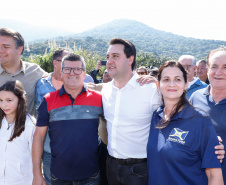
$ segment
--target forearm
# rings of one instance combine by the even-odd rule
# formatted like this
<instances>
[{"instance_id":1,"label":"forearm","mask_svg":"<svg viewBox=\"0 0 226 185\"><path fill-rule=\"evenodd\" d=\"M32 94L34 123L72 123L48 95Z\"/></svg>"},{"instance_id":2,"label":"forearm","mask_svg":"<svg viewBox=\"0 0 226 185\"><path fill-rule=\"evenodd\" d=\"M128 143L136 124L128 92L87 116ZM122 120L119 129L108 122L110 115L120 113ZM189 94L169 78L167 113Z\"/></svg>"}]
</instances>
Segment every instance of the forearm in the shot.
<instances>
[{"instance_id":1,"label":"forearm","mask_svg":"<svg viewBox=\"0 0 226 185\"><path fill-rule=\"evenodd\" d=\"M224 185L223 179L222 172L221 168L208 168L205 170L208 180L208 185Z\"/></svg>"},{"instance_id":2,"label":"forearm","mask_svg":"<svg viewBox=\"0 0 226 185\"><path fill-rule=\"evenodd\" d=\"M44 140L36 134L35 133L33 140L32 151L32 155L33 171L33 175L36 176L42 176L41 167L41 160L43 152L44 142Z\"/></svg>"}]
</instances>

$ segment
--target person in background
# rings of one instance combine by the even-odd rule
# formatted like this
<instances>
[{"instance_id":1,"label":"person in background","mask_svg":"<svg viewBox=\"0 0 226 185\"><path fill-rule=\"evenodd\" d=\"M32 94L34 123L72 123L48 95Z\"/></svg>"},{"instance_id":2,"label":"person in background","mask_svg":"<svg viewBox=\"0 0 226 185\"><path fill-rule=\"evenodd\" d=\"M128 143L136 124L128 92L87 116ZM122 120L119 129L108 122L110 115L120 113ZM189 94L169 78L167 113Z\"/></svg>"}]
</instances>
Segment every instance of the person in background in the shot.
<instances>
[{"instance_id":1,"label":"person in background","mask_svg":"<svg viewBox=\"0 0 226 185\"><path fill-rule=\"evenodd\" d=\"M206 185L224 185L223 181L221 165L214 152L215 151L214 146L219 144L215 130L209 117L200 113L191 105L189 103L186 97L187 75L186 71L179 62L171 61L167 61L159 69L157 86L162 95L163 103L153 114L147 147L147 152L149 185L170 185L174 184L193 185L197 185L201 184Z\"/></svg>"},{"instance_id":2,"label":"person in background","mask_svg":"<svg viewBox=\"0 0 226 185\"><path fill-rule=\"evenodd\" d=\"M203 110L208 113L216 130L217 134L217 135L221 137L223 141L222 140L223 145L226 145L226 46L221 46L223 47L220 47L210 51L207 58L207 65L208 77L210 84L205 88L197 91L191 96L190 100L193 105L194 106L199 108ZM226 162L224 161L223 160L222 167L222 168L224 180L226 180Z\"/></svg>"},{"instance_id":3,"label":"person in background","mask_svg":"<svg viewBox=\"0 0 226 185\"><path fill-rule=\"evenodd\" d=\"M94 83L94 81L92 77L88 74L86 74L85 77L84 82L87 83L91 83L89 82Z\"/></svg>"},{"instance_id":4,"label":"person in background","mask_svg":"<svg viewBox=\"0 0 226 185\"><path fill-rule=\"evenodd\" d=\"M138 75L148 75L148 71L146 67L144 66L142 66L138 68L137 69L136 71Z\"/></svg>"},{"instance_id":5,"label":"person in background","mask_svg":"<svg viewBox=\"0 0 226 185\"><path fill-rule=\"evenodd\" d=\"M93 79L94 79L94 83L96 84L101 83L106 83L112 80L112 79L109 75L106 68L105 70L106 71L104 71L102 79L97 79L97 74L98 74L100 69L102 65L101 61L98 61L96 67L96 69L92 71L91 72L90 74Z\"/></svg>"},{"instance_id":6,"label":"person in background","mask_svg":"<svg viewBox=\"0 0 226 185\"><path fill-rule=\"evenodd\" d=\"M0 150L0 185L31 185L33 177L32 170L32 162L31 153L33 136L35 129L35 119L31 115L27 113L25 93L23 88L22 83L17 80L15 81L9 81L4 84L0 87L0 141L1 145Z\"/></svg>"},{"instance_id":7,"label":"person in background","mask_svg":"<svg viewBox=\"0 0 226 185\"><path fill-rule=\"evenodd\" d=\"M157 78L158 68L153 68L155 69L151 69L149 73L149 75L154 77Z\"/></svg>"},{"instance_id":8,"label":"person in background","mask_svg":"<svg viewBox=\"0 0 226 185\"><path fill-rule=\"evenodd\" d=\"M86 72L84 59L82 56L71 53L62 58L61 77L63 81L63 86L58 90L45 95L42 102L39 107L36 128L34 136L32 151L33 171L34 178L33 185L46 184L41 172L41 158L43 153L44 141L48 126L49 128L51 155L51 181L52 185L82 184L85 185L99 185L98 151L98 130L99 118L103 113L102 108L101 93L87 89L84 81Z\"/></svg>"},{"instance_id":9,"label":"person in background","mask_svg":"<svg viewBox=\"0 0 226 185\"><path fill-rule=\"evenodd\" d=\"M205 84L209 84L209 82L207 74L207 64L206 66L207 62L204 60L199 60L196 64L196 75L201 81L207 83Z\"/></svg>"},{"instance_id":10,"label":"person in background","mask_svg":"<svg viewBox=\"0 0 226 185\"><path fill-rule=\"evenodd\" d=\"M20 33L17 32L13 30L6 28L1 28L0 31L0 82L0 86L4 84L5 82L18 80L22 82L24 89L26 93L26 100L28 111L31 115L35 115L35 106L34 102L35 96L35 85L39 79L43 77L49 75L35 63L30 63L23 61L20 59L22 54L23 54L24 48L24 40Z\"/></svg>"},{"instance_id":11,"label":"person in background","mask_svg":"<svg viewBox=\"0 0 226 185\"><path fill-rule=\"evenodd\" d=\"M207 85L198 78L194 78L194 73L196 69L196 60L194 56L188 55L182 55L178 60L179 63L181 63L187 72L188 74L188 82L189 82L186 95L187 99L189 99L192 94L193 93L198 90L206 87Z\"/></svg>"},{"instance_id":12,"label":"person in background","mask_svg":"<svg viewBox=\"0 0 226 185\"><path fill-rule=\"evenodd\" d=\"M61 88L63 84L63 81L61 77L61 67L62 59L65 55L69 54L69 50L64 48L58 48L53 54L52 60L53 64L54 71L44 78L42 78L37 82L35 90L35 102L36 110L38 110L38 108L41 103L43 98L47 93L55 91ZM47 132L44 143L44 149L42 158L43 166L44 177L47 185L51 185L50 167L51 163L51 155L50 144L50 140L48 132Z\"/></svg>"}]
</instances>

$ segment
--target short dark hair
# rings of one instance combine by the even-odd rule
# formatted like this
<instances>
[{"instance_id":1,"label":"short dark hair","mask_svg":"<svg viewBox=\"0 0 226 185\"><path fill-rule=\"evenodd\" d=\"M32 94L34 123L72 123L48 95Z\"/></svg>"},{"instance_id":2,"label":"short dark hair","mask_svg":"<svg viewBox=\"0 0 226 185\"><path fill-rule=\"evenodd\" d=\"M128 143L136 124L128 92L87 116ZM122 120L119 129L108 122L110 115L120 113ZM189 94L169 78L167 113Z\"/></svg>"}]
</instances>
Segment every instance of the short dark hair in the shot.
<instances>
[{"instance_id":1,"label":"short dark hair","mask_svg":"<svg viewBox=\"0 0 226 185\"><path fill-rule=\"evenodd\" d=\"M56 60L62 57L64 56L62 56L64 51L69 51L69 49L65 48L57 48L59 49L55 50L52 57L52 61Z\"/></svg>"},{"instance_id":2,"label":"short dark hair","mask_svg":"<svg viewBox=\"0 0 226 185\"><path fill-rule=\"evenodd\" d=\"M206 65L207 64L206 60L202 59L203 60L199 60L196 64L196 66L200 63L204 63Z\"/></svg>"},{"instance_id":3,"label":"short dark hair","mask_svg":"<svg viewBox=\"0 0 226 185\"><path fill-rule=\"evenodd\" d=\"M157 76L159 69L155 68L153 70L152 68L149 72L149 75L151 73L155 76Z\"/></svg>"},{"instance_id":4,"label":"short dark hair","mask_svg":"<svg viewBox=\"0 0 226 185\"><path fill-rule=\"evenodd\" d=\"M207 57L207 66L209 66L209 58L215 53L219 51L226 51L226 47L225 46L221 46L215 49L210 51Z\"/></svg>"},{"instance_id":5,"label":"short dark hair","mask_svg":"<svg viewBox=\"0 0 226 185\"><path fill-rule=\"evenodd\" d=\"M63 57L62 62L62 67L63 69L65 60L70 61L81 61L82 63L82 68L85 72L86 68L84 58L80 55L74 53L71 53L67 54L67 55Z\"/></svg>"},{"instance_id":6,"label":"short dark hair","mask_svg":"<svg viewBox=\"0 0 226 185\"><path fill-rule=\"evenodd\" d=\"M127 40L119 38L114 38L110 40L109 45L120 44L124 45L124 52L127 58L131 57L129 56L134 56L134 59L132 64L131 66L133 71L135 69L136 65L136 48L133 43Z\"/></svg>"},{"instance_id":7,"label":"short dark hair","mask_svg":"<svg viewBox=\"0 0 226 185\"><path fill-rule=\"evenodd\" d=\"M11 141L15 138L20 136L20 134L24 131L25 127L26 116L27 112L26 103L25 92L22 84L20 81L16 80L17 81L9 81L4 84L0 87L0 91L4 91L11 92L19 99L18 104L16 112L15 120L15 124L13 132L9 140L10 141ZM0 109L0 129L2 125L2 121L5 115L4 111Z\"/></svg>"},{"instance_id":8,"label":"short dark hair","mask_svg":"<svg viewBox=\"0 0 226 185\"><path fill-rule=\"evenodd\" d=\"M22 52L20 53L23 54L24 48L24 39L20 33L11 29L7 28L1 28L0 31L0 36L4 36L11 37L13 38L16 45L16 49L17 48L22 46L23 48Z\"/></svg>"},{"instance_id":9,"label":"short dark hair","mask_svg":"<svg viewBox=\"0 0 226 185\"><path fill-rule=\"evenodd\" d=\"M170 114L170 118L168 119L164 119L155 127L161 129L167 127L170 122L172 117L173 117L179 112L180 108L184 106L185 104L189 104L189 103L186 97L186 91L184 91L180 98L179 102L175 105L175 111ZM165 68L170 67L176 67L180 69L180 70L183 74L183 78L186 84L188 82L187 77L187 73L183 66L179 62L171 60L172 61L167 61L160 66L157 77L159 83L160 83L162 72ZM163 102L164 104L164 101L162 97Z\"/></svg>"}]
</instances>

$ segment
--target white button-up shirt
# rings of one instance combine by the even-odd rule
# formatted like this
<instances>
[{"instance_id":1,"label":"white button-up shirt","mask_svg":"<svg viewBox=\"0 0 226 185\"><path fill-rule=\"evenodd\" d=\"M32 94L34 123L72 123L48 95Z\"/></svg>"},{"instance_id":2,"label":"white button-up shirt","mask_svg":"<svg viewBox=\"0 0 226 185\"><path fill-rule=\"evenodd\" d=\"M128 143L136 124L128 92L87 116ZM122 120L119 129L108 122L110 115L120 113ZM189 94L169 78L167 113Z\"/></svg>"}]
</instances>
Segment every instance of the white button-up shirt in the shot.
<instances>
[{"instance_id":1,"label":"white button-up shirt","mask_svg":"<svg viewBox=\"0 0 226 185\"><path fill-rule=\"evenodd\" d=\"M116 158L124 159L129 158L146 158L147 156L146 149L150 127L151 120L153 112L160 104L160 96L157 90L155 83L147 84L140 86L140 84L136 82L138 75L135 73L128 83L121 89L117 88L114 84L114 80L104 85L102 92L102 97L104 113L105 119L107 120L108 142L108 151L110 155Z\"/></svg>"}]
</instances>

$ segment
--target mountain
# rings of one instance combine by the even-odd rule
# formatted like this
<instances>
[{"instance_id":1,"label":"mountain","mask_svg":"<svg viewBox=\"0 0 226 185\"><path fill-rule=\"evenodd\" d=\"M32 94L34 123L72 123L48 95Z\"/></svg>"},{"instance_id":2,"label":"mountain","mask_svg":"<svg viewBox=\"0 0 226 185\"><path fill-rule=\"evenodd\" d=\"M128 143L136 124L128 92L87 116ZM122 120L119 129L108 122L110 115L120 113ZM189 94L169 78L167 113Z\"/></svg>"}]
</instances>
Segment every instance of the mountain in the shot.
<instances>
[{"instance_id":1,"label":"mountain","mask_svg":"<svg viewBox=\"0 0 226 185\"><path fill-rule=\"evenodd\" d=\"M206 58L209 51L218 47L221 45L226 45L226 41L208 40L191 38L178 35L168 32L158 30L150 27L140 22L132 20L124 19L119 19L102 25L92 29L86 31L80 34L75 34L74 37L84 37L82 38L91 37L94 39L100 39L109 40L116 37L127 39L133 42L139 52L151 52L157 55L163 55L168 56L176 60L180 55L185 54L189 54L194 55L197 59L201 59Z\"/></svg>"},{"instance_id":2,"label":"mountain","mask_svg":"<svg viewBox=\"0 0 226 185\"><path fill-rule=\"evenodd\" d=\"M226 45L226 41L196 39L182 36L152 28L138 21L125 19L119 19L96 27L81 33L76 34L63 29L34 26L16 21L0 19L0 25L3 27L10 27L20 32L24 37L26 42L29 42L29 48L30 50L24 52L24 56L27 57L31 54L43 54L51 48L55 48L49 43L55 43L54 46L77 48L82 48L104 57L106 55L109 39L117 37L127 39L134 43L139 53L152 53L157 56L162 57L168 57L174 59L178 59L179 55L188 54L194 55L198 59L205 59L209 51L222 45ZM35 42L31 43L30 42L35 40Z\"/></svg>"},{"instance_id":3,"label":"mountain","mask_svg":"<svg viewBox=\"0 0 226 185\"><path fill-rule=\"evenodd\" d=\"M9 28L13 29L19 32L24 38L26 42L30 42L36 40L41 40L52 39L59 36L66 36L74 34L74 33L64 29L47 27L45 26L37 26L32 24L34 23L29 24L19 21L7 19L0 19L0 28L6 27Z\"/></svg>"}]
</instances>

